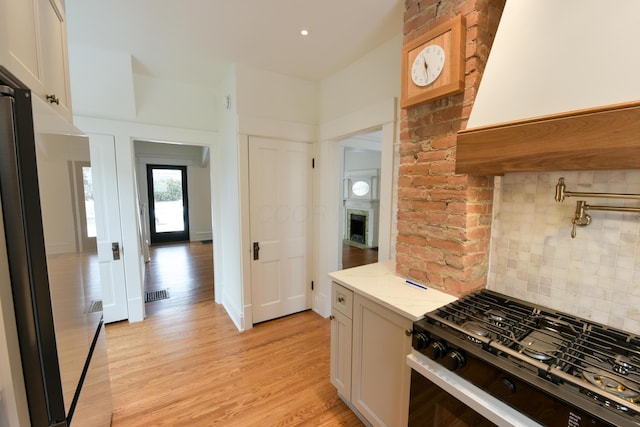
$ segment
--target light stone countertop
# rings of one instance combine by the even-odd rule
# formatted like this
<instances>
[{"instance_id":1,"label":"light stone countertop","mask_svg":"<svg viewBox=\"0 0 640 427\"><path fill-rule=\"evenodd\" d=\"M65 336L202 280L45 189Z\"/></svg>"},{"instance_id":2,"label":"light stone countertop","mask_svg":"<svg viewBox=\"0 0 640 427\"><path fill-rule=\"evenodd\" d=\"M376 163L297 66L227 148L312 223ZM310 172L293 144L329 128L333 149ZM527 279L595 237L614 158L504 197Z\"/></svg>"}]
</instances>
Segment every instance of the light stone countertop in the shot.
<instances>
[{"instance_id":1,"label":"light stone countertop","mask_svg":"<svg viewBox=\"0 0 640 427\"><path fill-rule=\"evenodd\" d=\"M334 281L358 294L376 302L413 321L417 320L427 313L453 301L458 298L432 288L424 289L406 283L405 279L395 274L395 261L387 261L361 266L329 273L329 275Z\"/></svg>"}]
</instances>

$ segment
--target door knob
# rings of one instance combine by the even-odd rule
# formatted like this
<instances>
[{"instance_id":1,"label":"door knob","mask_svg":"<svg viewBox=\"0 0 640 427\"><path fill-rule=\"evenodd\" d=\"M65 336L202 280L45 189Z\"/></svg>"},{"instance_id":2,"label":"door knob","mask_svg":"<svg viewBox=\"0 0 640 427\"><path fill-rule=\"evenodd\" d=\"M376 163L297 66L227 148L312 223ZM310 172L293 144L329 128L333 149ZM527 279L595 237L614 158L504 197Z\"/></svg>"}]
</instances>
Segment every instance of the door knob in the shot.
<instances>
[{"instance_id":1,"label":"door knob","mask_svg":"<svg viewBox=\"0 0 640 427\"><path fill-rule=\"evenodd\" d=\"M112 248L113 260L119 260L120 258L120 252L119 243L117 242L113 242L112 244Z\"/></svg>"}]
</instances>

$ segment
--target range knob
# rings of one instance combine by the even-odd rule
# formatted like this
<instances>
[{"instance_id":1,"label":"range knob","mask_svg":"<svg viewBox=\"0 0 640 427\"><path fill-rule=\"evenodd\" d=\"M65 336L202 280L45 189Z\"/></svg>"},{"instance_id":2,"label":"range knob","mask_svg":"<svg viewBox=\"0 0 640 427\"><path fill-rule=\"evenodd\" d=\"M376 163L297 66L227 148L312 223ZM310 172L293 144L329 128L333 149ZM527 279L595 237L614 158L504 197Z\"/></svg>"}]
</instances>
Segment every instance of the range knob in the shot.
<instances>
[{"instance_id":1,"label":"range knob","mask_svg":"<svg viewBox=\"0 0 640 427\"><path fill-rule=\"evenodd\" d=\"M429 341L429 338L427 334L423 333L414 333L412 337L412 347L417 350L421 350L428 346Z\"/></svg>"},{"instance_id":2,"label":"range knob","mask_svg":"<svg viewBox=\"0 0 640 427\"><path fill-rule=\"evenodd\" d=\"M437 360L438 359L444 355L446 351L446 347L442 342L438 341L434 341L429 344L429 345L426 350L426 352L427 356L433 360Z\"/></svg>"},{"instance_id":3,"label":"range knob","mask_svg":"<svg viewBox=\"0 0 640 427\"><path fill-rule=\"evenodd\" d=\"M510 379L505 377L500 380L501 384L506 388L502 390L508 394L509 395L514 394L516 391L516 384Z\"/></svg>"},{"instance_id":4,"label":"range knob","mask_svg":"<svg viewBox=\"0 0 640 427\"><path fill-rule=\"evenodd\" d=\"M447 355L441 363L448 369L451 371L454 371L465 366L466 360L462 352L455 350L451 350Z\"/></svg>"}]
</instances>

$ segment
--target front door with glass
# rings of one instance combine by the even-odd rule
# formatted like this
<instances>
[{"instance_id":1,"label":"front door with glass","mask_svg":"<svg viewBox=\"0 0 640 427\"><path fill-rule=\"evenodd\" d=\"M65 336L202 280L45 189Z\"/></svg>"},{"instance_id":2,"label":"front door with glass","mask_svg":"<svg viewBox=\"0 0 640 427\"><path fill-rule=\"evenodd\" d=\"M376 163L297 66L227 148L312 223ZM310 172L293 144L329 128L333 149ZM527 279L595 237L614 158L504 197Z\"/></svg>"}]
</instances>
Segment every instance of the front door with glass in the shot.
<instances>
[{"instance_id":1,"label":"front door with glass","mask_svg":"<svg viewBox=\"0 0 640 427\"><path fill-rule=\"evenodd\" d=\"M184 241L189 241L189 226L187 184L187 166L147 165L147 177L149 204L149 219L151 243L158 243Z\"/></svg>"}]
</instances>

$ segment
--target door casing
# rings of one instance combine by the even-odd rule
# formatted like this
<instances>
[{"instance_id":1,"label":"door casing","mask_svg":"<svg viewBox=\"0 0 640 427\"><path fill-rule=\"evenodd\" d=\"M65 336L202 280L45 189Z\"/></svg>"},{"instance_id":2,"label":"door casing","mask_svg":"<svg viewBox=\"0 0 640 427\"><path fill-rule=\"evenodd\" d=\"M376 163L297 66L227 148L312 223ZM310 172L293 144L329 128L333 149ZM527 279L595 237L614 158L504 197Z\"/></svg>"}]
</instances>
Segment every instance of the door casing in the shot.
<instances>
[{"instance_id":1,"label":"door casing","mask_svg":"<svg viewBox=\"0 0 640 427\"><path fill-rule=\"evenodd\" d=\"M108 323L128 319L128 303L123 254L119 196L116 161L115 141L112 135L90 135L90 153L94 191L94 200L96 215L97 248L102 292L104 322ZM114 259L114 244L117 244L120 252L118 259Z\"/></svg>"}]
</instances>

